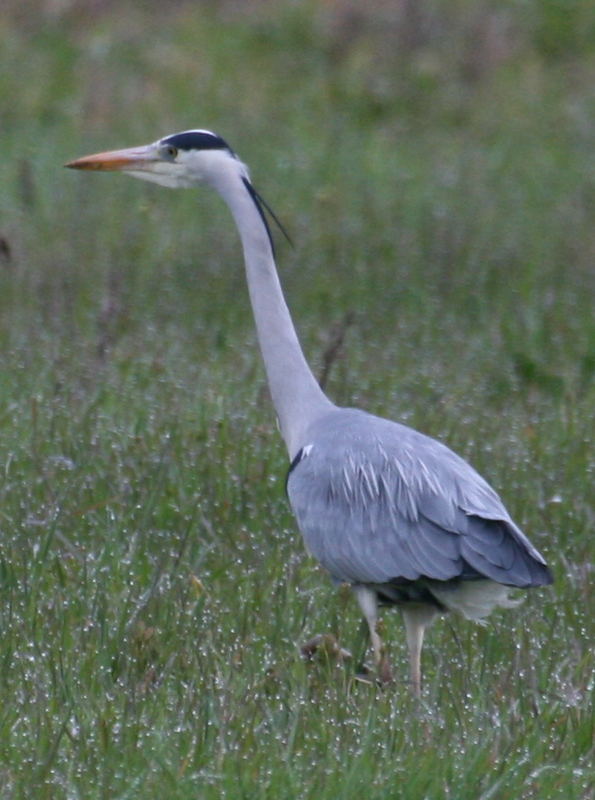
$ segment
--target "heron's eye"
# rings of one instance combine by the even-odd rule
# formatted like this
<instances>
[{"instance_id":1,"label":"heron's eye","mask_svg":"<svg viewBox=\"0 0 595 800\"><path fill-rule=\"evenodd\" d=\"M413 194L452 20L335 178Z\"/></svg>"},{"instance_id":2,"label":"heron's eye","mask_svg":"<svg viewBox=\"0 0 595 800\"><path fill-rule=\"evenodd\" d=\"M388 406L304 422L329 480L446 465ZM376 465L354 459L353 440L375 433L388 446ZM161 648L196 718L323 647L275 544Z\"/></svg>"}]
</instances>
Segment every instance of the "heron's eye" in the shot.
<instances>
[{"instance_id":1,"label":"heron's eye","mask_svg":"<svg viewBox=\"0 0 595 800\"><path fill-rule=\"evenodd\" d=\"M168 144L162 147L161 150L162 154L166 159L171 160L175 160L178 154L178 149L174 145Z\"/></svg>"}]
</instances>

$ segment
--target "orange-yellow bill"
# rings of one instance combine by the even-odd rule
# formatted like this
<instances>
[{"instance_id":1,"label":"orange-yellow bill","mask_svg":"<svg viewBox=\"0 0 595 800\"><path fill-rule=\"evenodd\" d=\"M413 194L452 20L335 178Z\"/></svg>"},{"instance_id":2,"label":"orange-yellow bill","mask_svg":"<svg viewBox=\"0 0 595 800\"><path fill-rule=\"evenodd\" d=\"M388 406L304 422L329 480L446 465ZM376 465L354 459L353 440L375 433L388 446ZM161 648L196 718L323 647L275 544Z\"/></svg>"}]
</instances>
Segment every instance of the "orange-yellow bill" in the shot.
<instances>
[{"instance_id":1,"label":"orange-yellow bill","mask_svg":"<svg viewBox=\"0 0 595 800\"><path fill-rule=\"evenodd\" d=\"M104 152L87 156L68 162L65 166L69 168L91 170L113 171L124 170L141 170L146 169L148 165L155 162L155 156L154 151L147 147L140 147Z\"/></svg>"}]
</instances>

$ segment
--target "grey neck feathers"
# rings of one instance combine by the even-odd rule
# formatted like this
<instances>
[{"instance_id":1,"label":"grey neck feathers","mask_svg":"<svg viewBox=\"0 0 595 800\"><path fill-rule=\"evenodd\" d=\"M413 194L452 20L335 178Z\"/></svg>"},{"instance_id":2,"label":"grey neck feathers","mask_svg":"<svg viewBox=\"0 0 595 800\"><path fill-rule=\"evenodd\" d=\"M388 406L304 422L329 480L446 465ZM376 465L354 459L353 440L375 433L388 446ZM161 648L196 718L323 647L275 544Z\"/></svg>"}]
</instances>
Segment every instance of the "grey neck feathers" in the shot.
<instances>
[{"instance_id":1,"label":"grey neck feathers","mask_svg":"<svg viewBox=\"0 0 595 800\"><path fill-rule=\"evenodd\" d=\"M281 432L291 458L305 444L304 437L310 424L334 407L320 388L303 354L282 290L276 269L270 236L260 208L238 175L230 175L216 187L230 208L238 229L244 252L246 275L259 343L266 370L271 397L278 416Z\"/></svg>"}]
</instances>

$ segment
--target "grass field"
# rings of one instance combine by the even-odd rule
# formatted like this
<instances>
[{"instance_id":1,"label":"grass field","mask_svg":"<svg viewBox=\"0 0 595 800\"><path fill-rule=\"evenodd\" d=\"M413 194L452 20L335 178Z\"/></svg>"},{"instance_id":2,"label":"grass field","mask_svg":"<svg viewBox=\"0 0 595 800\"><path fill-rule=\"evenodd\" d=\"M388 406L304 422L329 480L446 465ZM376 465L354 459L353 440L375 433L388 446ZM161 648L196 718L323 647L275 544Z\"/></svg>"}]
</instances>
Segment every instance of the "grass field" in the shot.
<instances>
[{"instance_id":1,"label":"grass field","mask_svg":"<svg viewBox=\"0 0 595 800\"><path fill-rule=\"evenodd\" d=\"M0 796L1 800L253 799L587 800L595 794L593 611L595 296L595 9L581 0L374 2L247 3L5 1L0 12L0 432ZM320 375L334 337L344 332L343 348L331 364L326 388L333 399L401 420L447 442L483 472L554 568L555 586L530 593L519 610L495 614L484 628L453 618L432 627L424 653L425 685L421 706L409 696L404 635L398 613L385 614L387 639L400 680L387 691L354 680L357 663L301 662L299 644L317 632L331 632L356 655L361 652L358 609L306 554L284 497L286 459L266 390L245 287L238 241L227 211L211 193L173 192L115 176L79 175L62 170L64 161L90 152L147 142L186 127L214 128L250 163L255 184L289 228L296 247L278 243L280 273L308 358Z\"/></svg>"}]
</instances>

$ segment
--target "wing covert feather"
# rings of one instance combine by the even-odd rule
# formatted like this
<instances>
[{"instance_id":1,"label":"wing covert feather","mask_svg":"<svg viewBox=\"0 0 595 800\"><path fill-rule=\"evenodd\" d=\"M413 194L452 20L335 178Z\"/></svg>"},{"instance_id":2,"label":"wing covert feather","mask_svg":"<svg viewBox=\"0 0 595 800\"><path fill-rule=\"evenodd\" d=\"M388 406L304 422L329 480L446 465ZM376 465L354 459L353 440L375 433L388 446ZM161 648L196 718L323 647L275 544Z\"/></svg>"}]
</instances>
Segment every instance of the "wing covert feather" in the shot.
<instances>
[{"instance_id":1,"label":"wing covert feather","mask_svg":"<svg viewBox=\"0 0 595 800\"><path fill-rule=\"evenodd\" d=\"M436 441L409 428L356 410L338 409L312 427L304 454L292 468L287 484L289 498L308 549L336 579L349 582L380 583L424 577L444 581L459 577L487 577L507 585L526 586L547 582L549 575L544 560L512 521L497 494L464 460Z\"/></svg>"}]
</instances>

